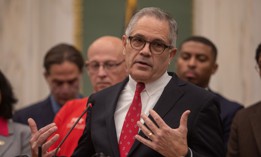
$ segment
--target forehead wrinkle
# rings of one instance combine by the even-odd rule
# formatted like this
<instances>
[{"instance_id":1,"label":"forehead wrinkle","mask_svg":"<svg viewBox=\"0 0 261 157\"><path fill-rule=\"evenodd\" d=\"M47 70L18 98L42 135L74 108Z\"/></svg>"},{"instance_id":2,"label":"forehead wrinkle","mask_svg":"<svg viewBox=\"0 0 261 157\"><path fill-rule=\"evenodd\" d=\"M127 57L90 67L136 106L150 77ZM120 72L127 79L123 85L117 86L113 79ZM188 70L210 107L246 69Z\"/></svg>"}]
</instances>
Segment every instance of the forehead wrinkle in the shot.
<instances>
[{"instance_id":1,"label":"forehead wrinkle","mask_svg":"<svg viewBox=\"0 0 261 157\"><path fill-rule=\"evenodd\" d=\"M168 38L169 28L167 21L161 20L159 20L154 17L145 16L141 18L140 18L137 22L135 26L134 26L132 31L131 34L138 34L142 35L147 38L146 39L150 40L159 39L163 41L168 43L170 42ZM150 23L150 25L147 24ZM159 29L160 28L162 29Z\"/></svg>"}]
</instances>

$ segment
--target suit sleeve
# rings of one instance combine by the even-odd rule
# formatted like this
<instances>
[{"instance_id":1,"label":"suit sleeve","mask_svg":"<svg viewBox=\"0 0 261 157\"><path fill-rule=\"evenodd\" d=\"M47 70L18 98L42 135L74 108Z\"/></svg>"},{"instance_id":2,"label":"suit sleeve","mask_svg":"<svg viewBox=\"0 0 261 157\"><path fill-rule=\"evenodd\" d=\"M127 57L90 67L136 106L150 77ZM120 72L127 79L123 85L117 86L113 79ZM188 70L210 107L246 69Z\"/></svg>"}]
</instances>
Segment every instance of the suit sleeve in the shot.
<instances>
[{"instance_id":1,"label":"suit sleeve","mask_svg":"<svg viewBox=\"0 0 261 157\"><path fill-rule=\"evenodd\" d=\"M237 113L232 123L231 127L230 138L229 136L228 146L227 157L238 157L239 155L238 140L238 117L239 117Z\"/></svg>"},{"instance_id":2,"label":"suit sleeve","mask_svg":"<svg viewBox=\"0 0 261 157\"><path fill-rule=\"evenodd\" d=\"M195 120L191 127L191 131L188 136L188 143L189 147L192 151L193 157L223 157L225 156L225 152L223 138L223 134L222 123L219 114L218 102L216 100L210 99L205 105L203 104L199 112L192 116Z\"/></svg>"},{"instance_id":3,"label":"suit sleeve","mask_svg":"<svg viewBox=\"0 0 261 157\"><path fill-rule=\"evenodd\" d=\"M24 115L26 115L26 113L24 113L21 111L16 111L13 116L13 118L12 118L14 122L17 122L23 124L28 125L27 119L26 119Z\"/></svg>"}]
</instances>

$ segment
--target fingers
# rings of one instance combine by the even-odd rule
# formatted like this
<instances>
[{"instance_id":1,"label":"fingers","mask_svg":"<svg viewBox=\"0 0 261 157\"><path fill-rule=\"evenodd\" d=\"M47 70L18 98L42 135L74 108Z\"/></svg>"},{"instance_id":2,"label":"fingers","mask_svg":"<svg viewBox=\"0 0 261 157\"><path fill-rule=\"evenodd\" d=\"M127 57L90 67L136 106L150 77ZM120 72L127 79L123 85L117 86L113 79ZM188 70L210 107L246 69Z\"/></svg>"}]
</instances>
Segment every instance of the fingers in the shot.
<instances>
[{"instance_id":1,"label":"fingers","mask_svg":"<svg viewBox=\"0 0 261 157\"><path fill-rule=\"evenodd\" d=\"M139 128L143 131L144 129L146 134L147 131L149 135L150 132L154 133L157 132L158 128L158 126L156 126L154 122L146 115L143 113L142 112L141 117L144 121L144 122L147 126L147 127L143 125L140 123L142 126ZM148 126L149 130L147 128ZM138 126L140 126L139 124Z\"/></svg>"},{"instance_id":2,"label":"fingers","mask_svg":"<svg viewBox=\"0 0 261 157\"><path fill-rule=\"evenodd\" d=\"M51 146L58 140L59 136L58 134L55 134L52 138L48 139L42 146L42 150L44 151L48 151L48 150L50 147Z\"/></svg>"},{"instance_id":3,"label":"fingers","mask_svg":"<svg viewBox=\"0 0 261 157\"><path fill-rule=\"evenodd\" d=\"M146 123L146 126L141 123L142 122L137 123L139 127L144 133L145 135L151 139L152 139L153 134L157 134L160 132L160 129L165 127L169 128L169 127L163 120L154 110L150 110L149 112L152 117L156 123L156 124L146 115L143 113L141 115L142 120L143 118L145 125ZM151 132L152 134L150 134Z\"/></svg>"},{"instance_id":4,"label":"fingers","mask_svg":"<svg viewBox=\"0 0 261 157\"><path fill-rule=\"evenodd\" d=\"M187 125L188 117L190 113L190 110L186 110L182 115L180 120L180 124L179 129L180 127L181 131L183 131L187 130Z\"/></svg>"},{"instance_id":5,"label":"fingers","mask_svg":"<svg viewBox=\"0 0 261 157\"><path fill-rule=\"evenodd\" d=\"M164 122L164 120L153 110L149 110L150 114L154 120L155 120L156 124L146 115L142 113L141 116L141 117L146 125L146 126L140 122L137 123L138 126L148 138L153 139L153 135L155 134L155 135L159 133L160 129L165 128L165 129L170 127ZM186 132L187 130L187 124L189 113L190 115L190 110L186 110L182 115L180 119L180 123L179 130L182 132Z\"/></svg>"},{"instance_id":6,"label":"fingers","mask_svg":"<svg viewBox=\"0 0 261 157\"><path fill-rule=\"evenodd\" d=\"M150 115L152 116L156 123L159 127L160 128L161 128L167 125L163 120L154 110L150 110ZM180 121L180 127L181 129L185 129L187 128L187 124L189 113L190 115L190 110L186 110L182 115Z\"/></svg>"},{"instance_id":7,"label":"fingers","mask_svg":"<svg viewBox=\"0 0 261 157\"><path fill-rule=\"evenodd\" d=\"M29 118L28 121L29 126L32 134L36 133L38 130L37 126L35 122L32 118Z\"/></svg>"},{"instance_id":8,"label":"fingers","mask_svg":"<svg viewBox=\"0 0 261 157\"><path fill-rule=\"evenodd\" d=\"M47 151L51 145L52 145L58 140L59 136L58 134L54 135L52 138L50 138L52 134L57 130L55 123L52 123L38 130L36 122L31 118L30 119L29 117L28 122L31 132L32 137L31 137L30 141L32 154L33 156L37 156L38 154L38 147L40 146L42 147L42 151L45 156L46 157L53 156L55 152L55 150L50 152L47 152ZM49 138L51 139L47 140Z\"/></svg>"},{"instance_id":9,"label":"fingers","mask_svg":"<svg viewBox=\"0 0 261 157\"><path fill-rule=\"evenodd\" d=\"M145 125L144 125L139 121L138 120L137 124L140 129L148 138L152 139L153 137L152 138L153 134Z\"/></svg>"},{"instance_id":10,"label":"fingers","mask_svg":"<svg viewBox=\"0 0 261 157\"><path fill-rule=\"evenodd\" d=\"M42 152L45 153L49 149L50 145L51 145L59 138L56 136L54 136L53 140L49 141L46 140L57 130L56 124L52 123L44 127L37 131L37 128L35 123L33 119L29 119L28 121L31 129L32 135L31 140L30 138L31 150L33 155L37 155L38 153L38 147L41 146L42 146Z\"/></svg>"},{"instance_id":11,"label":"fingers","mask_svg":"<svg viewBox=\"0 0 261 157\"><path fill-rule=\"evenodd\" d=\"M150 110L149 112L152 117L156 123L155 125L153 121L151 121L151 120L147 115L143 114L141 114L141 118L145 121L144 122L147 126L147 127L141 124L137 123L141 130L147 135L151 132L155 134L160 128L169 127L164 121L154 110ZM182 115L180 121L180 127L178 127L182 130L180 131L185 130L183 131L187 130L187 125L188 117L190 113L190 110L186 110ZM147 128L148 126L148 130Z\"/></svg>"},{"instance_id":12,"label":"fingers","mask_svg":"<svg viewBox=\"0 0 261 157\"><path fill-rule=\"evenodd\" d=\"M39 136L37 140L37 143L40 145L44 143L57 129L57 128L54 123L52 124L51 124L43 128L38 131L40 135Z\"/></svg>"},{"instance_id":13,"label":"fingers","mask_svg":"<svg viewBox=\"0 0 261 157\"><path fill-rule=\"evenodd\" d=\"M46 157L53 157L55 154L56 149L53 150L47 153ZM60 150L59 148L58 153Z\"/></svg>"},{"instance_id":14,"label":"fingers","mask_svg":"<svg viewBox=\"0 0 261 157\"><path fill-rule=\"evenodd\" d=\"M151 116L152 116L159 128L161 128L165 126L166 126L166 124L163 120L154 110L150 110L149 112Z\"/></svg>"},{"instance_id":15,"label":"fingers","mask_svg":"<svg viewBox=\"0 0 261 157\"><path fill-rule=\"evenodd\" d=\"M135 139L136 139L145 145L151 148L152 148L153 144L153 142L140 136L141 135L135 135Z\"/></svg>"},{"instance_id":16,"label":"fingers","mask_svg":"<svg viewBox=\"0 0 261 157\"><path fill-rule=\"evenodd\" d=\"M32 132L32 136L30 141L33 142L38 141L37 143L41 145L52 133L57 130L57 126L56 128L55 123L52 123L46 126L35 132L35 125L34 127L35 121L34 124L32 122L32 127L30 126ZM43 134L44 134L46 135L41 137L41 141L39 141L39 137ZM48 136L48 137L44 137L47 136Z\"/></svg>"}]
</instances>

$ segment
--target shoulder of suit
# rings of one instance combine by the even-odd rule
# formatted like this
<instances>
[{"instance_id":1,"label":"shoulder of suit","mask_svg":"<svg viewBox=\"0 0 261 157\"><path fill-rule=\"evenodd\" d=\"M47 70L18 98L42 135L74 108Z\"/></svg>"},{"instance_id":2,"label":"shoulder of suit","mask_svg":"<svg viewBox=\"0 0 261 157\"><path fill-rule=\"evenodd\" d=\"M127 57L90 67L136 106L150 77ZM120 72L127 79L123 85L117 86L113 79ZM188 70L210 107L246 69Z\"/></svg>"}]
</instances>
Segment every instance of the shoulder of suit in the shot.
<instances>
[{"instance_id":1,"label":"shoulder of suit","mask_svg":"<svg viewBox=\"0 0 261 157\"><path fill-rule=\"evenodd\" d=\"M238 108L239 109L243 108L243 105L239 104L238 102L232 101L220 94L216 92L212 91L210 91L214 94L215 94L220 102L221 105L226 105L226 107Z\"/></svg>"},{"instance_id":2,"label":"shoulder of suit","mask_svg":"<svg viewBox=\"0 0 261 157\"><path fill-rule=\"evenodd\" d=\"M23 108L18 110L15 112L16 114L23 113L34 110L41 110L40 106L41 107L49 106L51 103L49 96L48 98L43 100L29 105Z\"/></svg>"},{"instance_id":3,"label":"shoulder of suit","mask_svg":"<svg viewBox=\"0 0 261 157\"><path fill-rule=\"evenodd\" d=\"M252 105L251 105L244 110L248 110L252 111L252 110L256 111L260 109L261 109L261 101L260 101L256 103L255 103Z\"/></svg>"},{"instance_id":4,"label":"shoulder of suit","mask_svg":"<svg viewBox=\"0 0 261 157\"><path fill-rule=\"evenodd\" d=\"M250 105L250 106L243 109L239 111L238 110L238 115L246 115L247 116L248 115L252 115L253 113L260 112L259 114L261 114L261 105L261 101L260 101L252 105ZM241 116L243 117L245 116Z\"/></svg>"}]
</instances>

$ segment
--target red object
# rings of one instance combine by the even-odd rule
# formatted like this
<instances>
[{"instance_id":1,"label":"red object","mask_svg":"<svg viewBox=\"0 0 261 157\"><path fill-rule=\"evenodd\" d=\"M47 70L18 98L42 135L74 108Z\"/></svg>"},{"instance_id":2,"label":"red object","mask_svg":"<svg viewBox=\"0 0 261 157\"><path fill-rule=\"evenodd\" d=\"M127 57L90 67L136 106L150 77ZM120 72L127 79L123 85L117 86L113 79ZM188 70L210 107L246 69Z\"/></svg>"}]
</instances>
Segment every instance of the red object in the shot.
<instances>
[{"instance_id":1,"label":"red object","mask_svg":"<svg viewBox=\"0 0 261 157\"><path fill-rule=\"evenodd\" d=\"M120 157L126 157L135 140L134 137L138 132L139 129L136 122L140 120L141 109L142 107L140 94L144 89L146 84L138 82L136 86L136 89L134 97L125 118L121 133L119 143Z\"/></svg>"},{"instance_id":2,"label":"red object","mask_svg":"<svg viewBox=\"0 0 261 157\"><path fill-rule=\"evenodd\" d=\"M54 121L57 125L58 129L55 133L59 134L60 136L58 140L49 148L49 151L53 150L56 148L63 138L67 133L78 118L86 108L86 103L87 105L88 98L84 98L82 99L77 99L67 102L59 111L56 115ZM76 126L63 144L57 154L59 156L71 156L78 143L78 141L82 134L84 130L86 123L86 113L80 120Z\"/></svg>"},{"instance_id":3,"label":"red object","mask_svg":"<svg viewBox=\"0 0 261 157\"><path fill-rule=\"evenodd\" d=\"M8 120L4 119L5 118L0 117L0 135L4 136L8 136Z\"/></svg>"}]
</instances>

